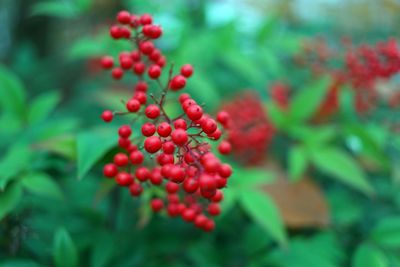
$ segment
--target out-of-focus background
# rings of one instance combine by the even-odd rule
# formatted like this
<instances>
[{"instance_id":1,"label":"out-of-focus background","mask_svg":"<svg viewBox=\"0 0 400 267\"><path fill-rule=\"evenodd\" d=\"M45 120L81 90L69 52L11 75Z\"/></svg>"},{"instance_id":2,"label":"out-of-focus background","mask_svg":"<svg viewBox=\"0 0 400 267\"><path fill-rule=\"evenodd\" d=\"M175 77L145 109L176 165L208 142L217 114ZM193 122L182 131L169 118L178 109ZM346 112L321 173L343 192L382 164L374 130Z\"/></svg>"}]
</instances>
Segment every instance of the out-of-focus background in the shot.
<instances>
[{"instance_id":1,"label":"out-of-focus background","mask_svg":"<svg viewBox=\"0 0 400 267\"><path fill-rule=\"evenodd\" d=\"M179 267L183 266L310 267L400 267L400 116L400 52L396 41L399 37L400 1L396 0L129 0L0 0L0 267L45 266L147 266ZM188 83L187 91L212 114L224 107L235 120L235 132L227 133L234 149L233 155L223 158L234 166L234 175L230 178L215 232L205 233L182 221L151 213L148 203L149 195L134 200L127 191L116 188L102 177L102 164L110 159L116 145L115 127L102 123L99 117L103 109L120 109L120 99L128 95L132 86L128 81L115 82L100 66L100 57L126 49L124 44L110 40L108 29L120 9L137 14L150 13L163 28L163 36L157 43L170 60L178 64L191 63L195 68L195 75Z\"/></svg>"}]
</instances>

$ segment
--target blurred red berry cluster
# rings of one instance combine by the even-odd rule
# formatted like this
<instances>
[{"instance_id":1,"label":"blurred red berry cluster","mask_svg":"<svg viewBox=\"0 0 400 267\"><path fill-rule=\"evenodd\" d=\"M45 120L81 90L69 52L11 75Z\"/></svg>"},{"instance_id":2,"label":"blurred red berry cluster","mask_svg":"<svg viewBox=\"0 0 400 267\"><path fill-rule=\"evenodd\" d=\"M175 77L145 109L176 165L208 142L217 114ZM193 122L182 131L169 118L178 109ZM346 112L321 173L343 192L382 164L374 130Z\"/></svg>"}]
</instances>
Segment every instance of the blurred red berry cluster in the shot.
<instances>
[{"instance_id":1,"label":"blurred red berry cluster","mask_svg":"<svg viewBox=\"0 0 400 267\"><path fill-rule=\"evenodd\" d=\"M273 138L275 132L274 128L268 118L262 102L256 94L250 92L246 92L236 96L231 101L224 104L223 108L229 116L234 119L231 120L227 131L228 137L228 141L232 144L233 154L238 161L248 165L255 165L260 163L265 159L266 151Z\"/></svg>"},{"instance_id":2,"label":"blurred red berry cluster","mask_svg":"<svg viewBox=\"0 0 400 267\"><path fill-rule=\"evenodd\" d=\"M118 185L128 188L132 196L140 196L144 190L151 190L154 186L164 188L166 198L158 197L151 200L151 207L154 212L165 210L170 217L180 216L184 220L206 231L214 230L215 223L212 217L220 214L220 203L223 198L222 189L226 187L233 170L229 164L222 163L218 157L212 153L209 142L221 139L224 129L229 129L230 115L224 111L219 112L216 119L205 113L199 104L187 94L173 95L167 99L168 93L184 89L188 80L194 73L193 67L188 64L181 67L178 75L174 74L173 66L165 72L166 58L152 41L162 35L161 27L153 24L153 18L149 15L138 16L122 10L117 16L117 24L110 28L110 36L115 39L126 39L132 42L134 50L121 52L117 61L111 56L104 56L101 61L103 69L111 69L111 76L118 81L125 75L137 76L137 81L133 88L133 96L125 102L125 111L104 111L101 118L106 122L111 122L115 115L123 115L132 116L132 121L141 122L141 129L134 128L130 125L122 125L118 131L120 152L114 155L113 162L104 165L104 176L115 180ZM176 102L180 107L183 113L175 118L170 117L164 109L166 101ZM219 153L225 155L231 152L231 143L223 139L218 146ZM167 80L164 84L160 78L167 71ZM150 80L155 82L147 82L146 77ZM152 88L152 84L159 89Z\"/></svg>"}]
</instances>

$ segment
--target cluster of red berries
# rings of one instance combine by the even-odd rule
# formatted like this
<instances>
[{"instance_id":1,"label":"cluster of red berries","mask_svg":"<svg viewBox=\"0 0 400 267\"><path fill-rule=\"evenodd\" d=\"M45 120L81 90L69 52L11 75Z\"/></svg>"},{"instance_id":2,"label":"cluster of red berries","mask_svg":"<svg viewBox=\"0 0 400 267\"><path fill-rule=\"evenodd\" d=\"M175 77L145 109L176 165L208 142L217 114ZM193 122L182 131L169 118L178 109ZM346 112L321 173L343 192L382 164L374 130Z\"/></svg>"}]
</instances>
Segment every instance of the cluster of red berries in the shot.
<instances>
[{"instance_id":1,"label":"cluster of red berries","mask_svg":"<svg viewBox=\"0 0 400 267\"><path fill-rule=\"evenodd\" d=\"M150 205L154 212L164 211L171 217L180 216L184 220L206 231L212 231L216 225L212 217L221 213L219 204L223 198L222 189L226 187L228 179L232 173L231 166L220 161L211 151L210 141L220 140L223 134L222 130L228 128L231 119L226 111L220 111L215 119L204 112L202 106L185 93L169 98L182 108L182 115L172 119L164 109L168 92L182 90L194 71L191 65L182 66L179 74L173 75L173 66L169 69L167 80L164 84L161 80L166 64L166 59L152 41L162 35L161 27L153 24L153 18L149 15L136 16L126 11L120 11L117 16L118 25L111 26L110 34L113 39L127 39L134 44L135 50L120 52L118 66L114 66L114 58L106 56L101 59L103 69L112 69L111 74L114 79L118 80L128 73L138 77L132 98L125 102L125 110L113 112L107 110L103 112L102 119L106 122L112 121L115 115L127 115L133 116L134 123L141 122L141 128L124 125L119 128L119 147L121 151L114 156L113 162L105 165L103 171L107 178L114 179L118 185L128 188L132 196L140 196L145 188L162 187L165 191L165 198L152 198ZM223 139L218 146L219 154L226 155L231 152L231 144ZM152 84L158 87L159 94L149 92ZM144 81L147 76L149 81Z\"/></svg>"},{"instance_id":2,"label":"cluster of red berries","mask_svg":"<svg viewBox=\"0 0 400 267\"><path fill-rule=\"evenodd\" d=\"M269 120L267 114L259 97L253 93L249 92L239 94L229 102L223 105L223 109L228 113L231 118L236 118L232 120L227 131L228 135L228 141L232 144L233 154L237 160L247 165L255 165L261 163L266 155L266 151L273 138L275 131L273 126Z\"/></svg>"},{"instance_id":3,"label":"cluster of red berries","mask_svg":"<svg viewBox=\"0 0 400 267\"><path fill-rule=\"evenodd\" d=\"M396 40L391 39L386 42L379 43L375 46L363 45L354 48L349 41L344 42L346 50L342 60L342 67L338 69L330 68L330 60L336 60L341 57L338 53L333 52L323 40L317 40L314 44L310 43L304 48L303 55L296 57L296 62L300 64L309 66L315 75L329 74L333 77L332 82L325 100L321 105L317 117L333 115L338 109L339 95L341 87L349 84L355 93L354 102L355 109L360 113L364 113L376 106L380 96L377 87L377 83L383 80L387 80L400 72L400 51ZM396 92L393 92L392 96L387 99L390 106L397 102L391 98L396 98Z\"/></svg>"}]
</instances>

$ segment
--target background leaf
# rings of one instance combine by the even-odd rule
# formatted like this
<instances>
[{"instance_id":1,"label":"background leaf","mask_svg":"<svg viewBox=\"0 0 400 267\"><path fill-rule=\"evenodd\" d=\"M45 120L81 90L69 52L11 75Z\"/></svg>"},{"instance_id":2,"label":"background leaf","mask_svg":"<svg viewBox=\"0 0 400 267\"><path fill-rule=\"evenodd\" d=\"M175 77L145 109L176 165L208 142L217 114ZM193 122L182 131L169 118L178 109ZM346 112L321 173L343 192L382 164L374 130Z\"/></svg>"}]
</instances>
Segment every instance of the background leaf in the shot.
<instances>
[{"instance_id":1,"label":"background leaf","mask_svg":"<svg viewBox=\"0 0 400 267\"><path fill-rule=\"evenodd\" d=\"M289 178L293 181L298 181L303 176L301 176L304 172L307 166L308 160L306 151L303 147L296 145L298 146L293 146L289 151L288 159L289 171L288 169L289 174Z\"/></svg>"},{"instance_id":2,"label":"background leaf","mask_svg":"<svg viewBox=\"0 0 400 267\"><path fill-rule=\"evenodd\" d=\"M5 191L0 191L0 221L10 212L14 209L20 200L22 193L21 187L19 183L15 183L7 187Z\"/></svg>"},{"instance_id":3,"label":"background leaf","mask_svg":"<svg viewBox=\"0 0 400 267\"><path fill-rule=\"evenodd\" d=\"M77 250L73 241L70 235L67 230L63 228L59 228L55 233L53 243L53 252L54 262L56 267L74 267L78 266L78 255Z\"/></svg>"},{"instance_id":4,"label":"background leaf","mask_svg":"<svg viewBox=\"0 0 400 267\"><path fill-rule=\"evenodd\" d=\"M387 260L384 254L379 250L371 245L370 245L366 243L362 243L362 244L358 246L352 260L352 267L388 267Z\"/></svg>"},{"instance_id":5,"label":"background leaf","mask_svg":"<svg viewBox=\"0 0 400 267\"><path fill-rule=\"evenodd\" d=\"M391 248L393 249L400 248L400 216L393 216L391 217L387 217L381 219L376 227L374 227L371 233L371 237L380 245L386 248Z\"/></svg>"},{"instance_id":6,"label":"background leaf","mask_svg":"<svg viewBox=\"0 0 400 267\"><path fill-rule=\"evenodd\" d=\"M42 196L48 197L56 199L63 199L63 194L58 184L54 181L53 181L51 177L44 173L30 173L32 174L25 175L22 179L22 184L25 189L29 192L37 195Z\"/></svg>"},{"instance_id":7,"label":"background leaf","mask_svg":"<svg viewBox=\"0 0 400 267\"><path fill-rule=\"evenodd\" d=\"M28 121L31 123L36 123L41 121L48 117L51 112L53 111L60 100L60 96L59 91L50 91L39 96L34 99L30 106L28 116Z\"/></svg>"}]
</instances>

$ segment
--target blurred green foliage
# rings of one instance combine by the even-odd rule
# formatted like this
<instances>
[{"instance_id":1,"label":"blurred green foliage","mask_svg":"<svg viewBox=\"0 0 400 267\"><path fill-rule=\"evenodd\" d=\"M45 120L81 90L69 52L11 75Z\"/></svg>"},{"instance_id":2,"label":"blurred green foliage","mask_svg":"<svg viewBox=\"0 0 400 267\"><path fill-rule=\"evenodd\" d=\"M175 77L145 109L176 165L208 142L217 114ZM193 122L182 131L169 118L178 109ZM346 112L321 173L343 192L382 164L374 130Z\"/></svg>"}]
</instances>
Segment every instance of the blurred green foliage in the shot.
<instances>
[{"instance_id":1,"label":"blurred green foliage","mask_svg":"<svg viewBox=\"0 0 400 267\"><path fill-rule=\"evenodd\" d=\"M52 1L4 1L1 32L6 38L1 53L3 61L0 71L0 238L0 266L96 266L205 266L342 267L400 267L400 174L398 165L400 146L399 136L375 121L362 121L355 113L348 99L350 90L344 94L338 122L318 125L308 123L325 94L329 79L310 80L307 71L294 67L291 57L300 51L304 38L323 33L327 39L338 39L341 33L333 24L294 23L284 10L262 14L255 24L246 24L241 20L224 19L229 12L215 14L215 1L160 1L96 1L86 0ZM190 82L189 93L200 102L207 103L206 108L210 113L243 89L249 88L258 92L265 104L269 117L282 135L268 153L286 169L292 183L300 182L306 173L311 173L313 180L321 186L330 207L331 221L326 228L286 229L278 206L262 188L276 180L275 174L263 168L246 168L234 162L235 169L223 202L223 214L214 233L205 234L182 222L152 214L148 206L131 198L128 193L117 190L112 183L102 178L101 164L109 158L116 145L115 126L103 126L99 119L101 109L119 106L121 98L129 87L129 82L118 86L100 72L95 59L104 54L116 55L126 44L112 42L107 36L107 28L116 11L123 8L138 13L153 13L157 22L163 24L165 35L160 45L177 65L190 62L195 66L196 74ZM267 89L275 80L282 80L297 88L289 111L284 113L268 99ZM393 32L378 32L374 30L364 34L359 40L366 41L388 36ZM369 170L359 158L367 159L379 167ZM263 1L242 1L245 6L257 5ZM152 195L143 195L143 203Z\"/></svg>"}]
</instances>

